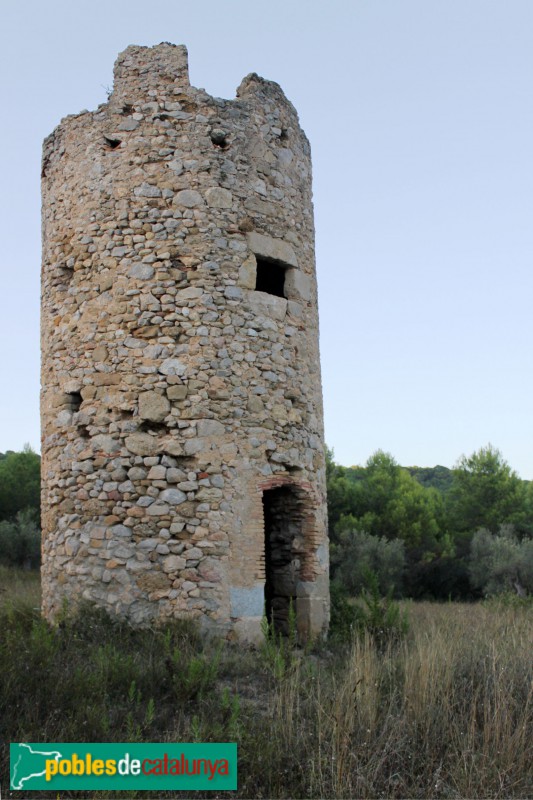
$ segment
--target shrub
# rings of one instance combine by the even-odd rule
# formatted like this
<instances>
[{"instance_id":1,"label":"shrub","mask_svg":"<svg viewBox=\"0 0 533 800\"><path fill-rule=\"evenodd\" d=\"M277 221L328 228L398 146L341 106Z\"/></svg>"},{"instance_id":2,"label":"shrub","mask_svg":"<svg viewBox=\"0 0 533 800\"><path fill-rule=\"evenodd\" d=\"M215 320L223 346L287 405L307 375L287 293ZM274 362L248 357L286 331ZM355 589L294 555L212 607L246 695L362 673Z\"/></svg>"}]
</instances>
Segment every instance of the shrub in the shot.
<instances>
[{"instance_id":1,"label":"shrub","mask_svg":"<svg viewBox=\"0 0 533 800\"><path fill-rule=\"evenodd\" d=\"M0 522L0 563L9 566L17 566L27 568L36 568L40 562L40 544L41 540L39 528L37 522L37 515L34 509L28 508L18 512L13 521L4 520Z\"/></svg>"},{"instance_id":2,"label":"shrub","mask_svg":"<svg viewBox=\"0 0 533 800\"><path fill-rule=\"evenodd\" d=\"M343 641L349 641L358 629L361 616L361 610L359 606L351 602L343 585L337 581L332 581L330 588L331 612L329 637Z\"/></svg>"},{"instance_id":3,"label":"shrub","mask_svg":"<svg viewBox=\"0 0 533 800\"><path fill-rule=\"evenodd\" d=\"M405 548L401 539L389 540L383 537L374 536L362 531L352 530L345 530L339 533L339 541L332 554L333 576L342 585L350 596L360 595L367 583L367 575L369 571L375 574L379 590L384 595L394 593L398 594L401 588L403 575L405 567Z\"/></svg>"},{"instance_id":4,"label":"shrub","mask_svg":"<svg viewBox=\"0 0 533 800\"><path fill-rule=\"evenodd\" d=\"M483 528L477 531L472 539L469 566L470 577L473 585L478 588L487 596L515 591L520 595L533 594L533 540L529 539L518 540L511 525L501 525L497 534L493 534L488 530Z\"/></svg>"},{"instance_id":5,"label":"shrub","mask_svg":"<svg viewBox=\"0 0 533 800\"><path fill-rule=\"evenodd\" d=\"M26 445L22 452L9 452L5 454L0 453L0 520L13 520L18 512L27 508L33 508L38 518L40 513L40 456L32 451L30 446Z\"/></svg>"},{"instance_id":6,"label":"shrub","mask_svg":"<svg viewBox=\"0 0 533 800\"><path fill-rule=\"evenodd\" d=\"M359 635L365 633L370 634L379 647L402 638L408 632L409 626L407 613L401 610L399 604L392 599L392 592L385 596L380 593L377 576L372 571L367 570L364 576L365 585L358 600L350 600L343 586L336 582L332 582L330 591L331 605L330 636L334 639L345 641L350 641L355 634Z\"/></svg>"},{"instance_id":7,"label":"shrub","mask_svg":"<svg viewBox=\"0 0 533 800\"><path fill-rule=\"evenodd\" d=\"M362 593L362 599L364 604L363 613L360 620L360 626L374 637L380 646L392 641L401 639L408 631L409 625L406 611L402 611L400 607L392 598L392 590L385 597L380 594L377 575L369 570L366 574L365 579L366 585Z\"/></svg>"}]
</instances>

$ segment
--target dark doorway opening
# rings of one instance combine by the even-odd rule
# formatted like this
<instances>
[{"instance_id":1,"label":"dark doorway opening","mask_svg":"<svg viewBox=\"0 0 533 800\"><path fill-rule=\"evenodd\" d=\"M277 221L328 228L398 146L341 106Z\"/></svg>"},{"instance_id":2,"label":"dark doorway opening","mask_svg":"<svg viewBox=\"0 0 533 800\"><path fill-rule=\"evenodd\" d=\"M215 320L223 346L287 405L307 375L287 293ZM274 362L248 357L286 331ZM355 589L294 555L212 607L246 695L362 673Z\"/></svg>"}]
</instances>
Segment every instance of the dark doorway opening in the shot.
<instances>
[{"instance_id":1,"label":"dark doorway opening","mask_svg":"<svg viewBox=\"0 0 533 800\"><path fill-rule=\"evenodd\" d=\"M300 500L292 487L280 487L263 492L263 499L265 542L265 607L267 620L278 634L287 635L291 632L289 622L291 607L296 619L298 612L297 604L298 586L303 556L302 513Z\"/></svg>"},{"instance_id":2,"label":"dark doorway opening","mask_svg":"<svg viewBox=\"0 0 533 800\"><path fill-rule=\"evenodd\" d=\"M256 272L256 285L254 289L280 297L285 297L284 289L286 268L278 262L266 260L256 256L257 267Z\"/></svg>"}]
</instances>

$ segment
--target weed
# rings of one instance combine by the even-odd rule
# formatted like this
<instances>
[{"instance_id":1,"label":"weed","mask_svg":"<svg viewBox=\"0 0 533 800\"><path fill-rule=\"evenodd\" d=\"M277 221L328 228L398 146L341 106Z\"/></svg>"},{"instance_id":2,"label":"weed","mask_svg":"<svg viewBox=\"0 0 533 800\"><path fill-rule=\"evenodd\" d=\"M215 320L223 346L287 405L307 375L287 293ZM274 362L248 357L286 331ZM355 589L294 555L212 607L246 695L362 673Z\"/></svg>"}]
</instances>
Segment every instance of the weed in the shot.
<instances>
[{"instance_id":1,"label":"weed","mask_svg":"<svg viewBox=\"0 0 533 800\"><path fill-rule=\"evenodd\" d=\"M262 619L261 626L263 637L261 651L265 666L277 681L282 680L294 667L298 659L296 650L298 637L296 614L292 601L289 608L287 631L286 636L276 630L273 620L269 623L265 615Z\"/></svg>"},{"instance_id":2,"label":"weed","mask_svg":"<svg viewBox=\"0 0 533 800\"><path fill-rule=\"evenodd\" d=\"M382 597L379 590L378 580L376 574L369 570L366 574L366 585L362 593L362 599L365 607L359 622L359 626L372 635L381 646L385 646L391 641L400 639L407 634L409 627L406 611L402 610L399 604L392 599L392 588L386 597Z\"/></svg>"}]
</instances>

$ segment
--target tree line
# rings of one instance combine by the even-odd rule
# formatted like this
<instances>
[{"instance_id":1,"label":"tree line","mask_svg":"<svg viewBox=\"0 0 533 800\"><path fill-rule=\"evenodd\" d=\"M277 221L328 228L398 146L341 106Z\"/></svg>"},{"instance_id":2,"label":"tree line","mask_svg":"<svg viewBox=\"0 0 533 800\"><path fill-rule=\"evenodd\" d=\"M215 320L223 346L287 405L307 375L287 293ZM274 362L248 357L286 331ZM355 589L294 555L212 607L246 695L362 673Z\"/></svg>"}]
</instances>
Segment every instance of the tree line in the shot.
<instances>
[{"instance_id":1,"label":"tree line","mask_svg":"<svg viewBox=\"0 0 533 800\"><path fill-rule=\"evenodd\" d=\"M369 575L376 579L381 593L414 598L472 599L509 590L518 594L533 594L533 482L521 480L496 448L489 445L468 456L463 456L452 470L439 466L432 468L402 468L389 453L379 450L370 457L364 467L344 467L336 464L332 450L326 452L331 575L335 589L356 596L369 584ZM21 452L0 453L0 564L38 566L40 554L40 456L26 445Z\"/></svg>"},{"instance_id":2,"label":"tree line","mask_svg":"<svg viewBox=\"0 0 533 800\"><path fill-rule=\"evenodd\" d=\"M329 529L331 548L331 574L335 585L350 595L357 595L365 588L369 572L376 576L382 593L414 598L455 599L474 599L485 595L509 591L522 595L533 593L533 483L520 479L496 448L489 445L468 456L463 456L451 471L444 467L426 468L402 468L389 453L379 450L370 457L364 467L344 467L335 463L333 451L327 450L327 474Z\"/></svg>"}]
</instances>

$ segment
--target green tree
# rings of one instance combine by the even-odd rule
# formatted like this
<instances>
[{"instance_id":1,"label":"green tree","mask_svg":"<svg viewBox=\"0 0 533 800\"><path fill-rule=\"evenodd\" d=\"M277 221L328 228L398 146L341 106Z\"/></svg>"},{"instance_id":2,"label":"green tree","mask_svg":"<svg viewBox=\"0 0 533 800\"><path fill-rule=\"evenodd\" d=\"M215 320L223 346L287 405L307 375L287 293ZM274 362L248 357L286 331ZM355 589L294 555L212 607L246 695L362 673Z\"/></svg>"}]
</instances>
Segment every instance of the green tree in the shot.
<instances>
[{"instance_id":1,"label":"green tree","mask_svg":"<svg viewBox=\"0 0 533 800\"><path fill-rule=\"evenodd\" d=\"M441 535L441 529L444 518L444 512L441 495L434 489L425 489L400 466L390 454L378 450L368 459L363 479L357 483L351 515L340 518L339 527L365 531L374 536L402 540L406 547L422 552L433 550Z\"/></svg>"},{"instance_id":2,"label":"green tree","mask_svg":"<svg viewBox=\"0 0 533 800\"><path fill-rule=\"evenodd\" d=\"M357 554L354 549L359 546L358 536L363 532L376 541L401 543L405 553L405 565L404 584L409 594L419 595L434 595L433 586L437 570L427 565L439 563L439 569L446 569L453 554L453 543L446 531L446 520L442 496L437 490L425 488L387 453L379 450L369 458L365 468L358 467L346 468L335 465L330 453L328 489L328 503L330 518L331 559L333 571L339 570L338 576L347 586L358 582ZM446 587L446 597L450 592L449 585L438 575L437 586ZM351 569L355 574L350 577Z\"/></svg>"},{"instance_id":3,"label":"green tree","mask_svg":"<svg viewBox=\"0 0 533 800\"><path fill-rule=\"evenodd\" d=\"M0 520L14 519L18 512L27 508L33 509L39 514L40 502L40 457L27 444L21 452L9 452L0 459Z\"/></svg>"},{"instance_id":4,"label":"green tree","mask_svg":"<svg viewBox=\"0 0 533 800\"><path fill-rule=\"evenodd\" d=\"M341 518L352 513L356 500L356 490L354 482L351 478L351 469L343 467L335 463L333 450L326 448L326 469L327 491L328 515L330 541L335 543L337 526Z\"/></svg>"},{"instance_id":5,"label":"green tree","mask_svg":"<svg viewBox=\"0 0 533 800\"><path fill-rule=\"evenodd\" d=\"M519 536L531 531L531 493L526 482L521 480L504 459L500 451L490 444L467 457L463 455L453 471L453 483L448 498L448 506L450 523L455 531L472 533L482 527L496 534L501 524L513 524Z\"/></svg>"}]
</instances>

